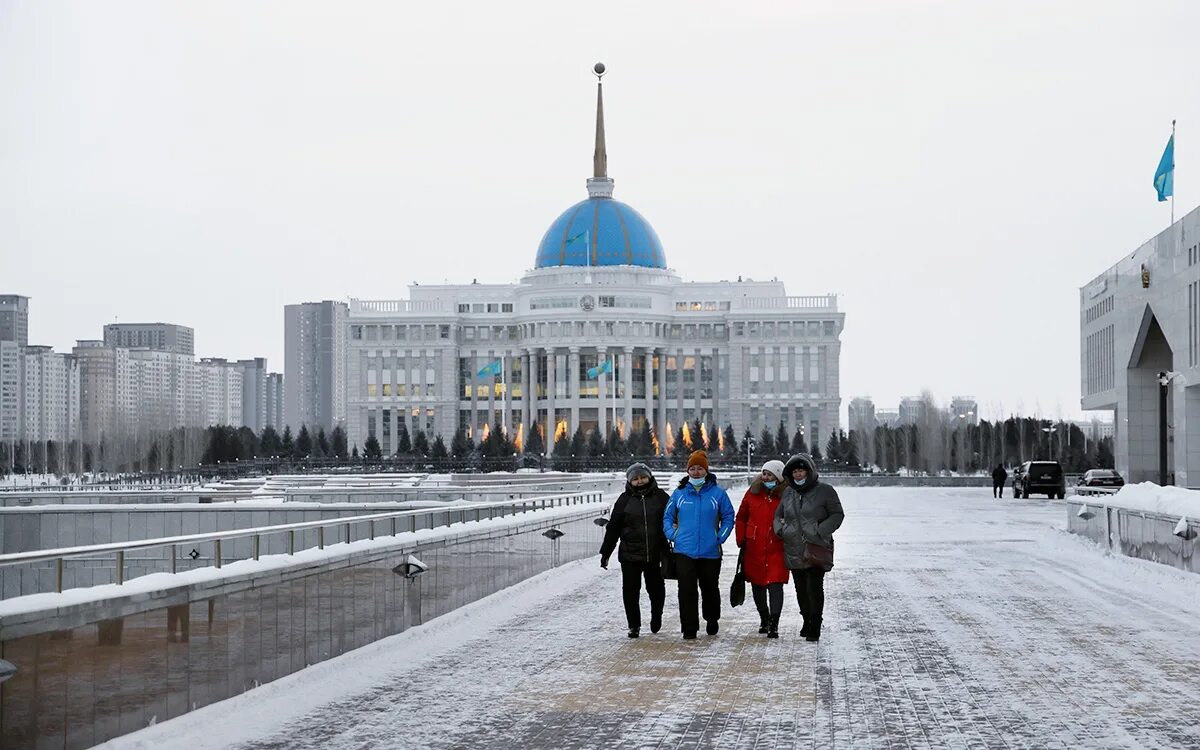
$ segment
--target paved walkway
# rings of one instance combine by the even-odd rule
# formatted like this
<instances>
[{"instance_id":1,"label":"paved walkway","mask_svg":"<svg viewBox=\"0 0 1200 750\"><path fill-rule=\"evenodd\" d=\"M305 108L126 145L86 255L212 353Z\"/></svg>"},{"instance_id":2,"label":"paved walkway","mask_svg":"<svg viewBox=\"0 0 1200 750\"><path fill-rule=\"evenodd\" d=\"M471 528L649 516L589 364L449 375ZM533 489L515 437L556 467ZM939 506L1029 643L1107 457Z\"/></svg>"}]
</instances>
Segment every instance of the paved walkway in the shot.
<instances>
[{"instance_id":1,"label":"paved walkway","mask_svg":"<svg viewBox=\"0 0 1200 750\"><path fill-rule=\"evenodd\" d=\"M799 618L790 591L778 642L759 635L752 603L732 611L725 605L720 635L682 642L670 583L664 631L635 640L625 639L618 571L600 571L595 560L567 566L453 615L239 697L118 741L117 747L370 748L604 748L981 747L991 748L1200 747L1200 577L1141 561L1112 557L1063 531L1066 508L1043 501L992 501L985 490L846 489L842 494L850 517L838 538L838 567L827 578L826 632L818 645L798 638ZM725 592L733 570L728 562L722 575Z\"/></svg>"}]
</instances>

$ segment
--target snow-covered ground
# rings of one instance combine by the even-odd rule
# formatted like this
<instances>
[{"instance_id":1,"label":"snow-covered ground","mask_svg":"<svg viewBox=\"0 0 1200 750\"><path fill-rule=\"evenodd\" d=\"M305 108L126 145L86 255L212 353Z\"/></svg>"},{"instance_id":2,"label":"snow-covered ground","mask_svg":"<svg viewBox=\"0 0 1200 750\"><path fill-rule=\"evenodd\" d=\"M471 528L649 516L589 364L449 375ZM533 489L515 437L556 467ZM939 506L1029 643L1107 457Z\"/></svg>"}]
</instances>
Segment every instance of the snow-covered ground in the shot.
<instances>
[{"instance_id":1,"label":"snow-covered ground","mask_svg":"<svg viewBox=\"0 0 1200 750\"><path fill-rule=\"evenodd\" d=\"M663 632L633 640L625 638L618 570L601 571L595 558L567 565L417 628L228 700L108 743L112 748L271 748L628 747L901 747L1154 748L1200 746L1200 577L1153 563L1109 555L1091 543L1064 533L1066 505L1042 500L992 500L988 489L855 488L841 492L849 517L838 537L837 567L827 578L826 629L818 645L798 638L798 612L789 592L779 641L759 636L752 603L732 611L725 603L719 636L681 641L671 582ZM730 542L721 588L727 593L734 551Z\"/></svg>"}]
</instances>

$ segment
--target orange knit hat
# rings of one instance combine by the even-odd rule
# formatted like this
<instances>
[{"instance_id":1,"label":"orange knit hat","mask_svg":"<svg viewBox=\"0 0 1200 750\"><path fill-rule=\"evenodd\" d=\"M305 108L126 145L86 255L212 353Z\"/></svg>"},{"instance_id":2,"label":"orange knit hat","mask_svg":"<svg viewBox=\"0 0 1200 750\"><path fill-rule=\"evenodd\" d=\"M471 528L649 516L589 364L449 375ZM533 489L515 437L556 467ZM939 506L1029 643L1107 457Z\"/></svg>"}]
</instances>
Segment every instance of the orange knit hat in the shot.
<instances>
[{"instance_id":1,"label":"orange knit hat","mask_svg":"<svg viewBox=\"0 0 1200 750\"><path fill-rule=\"evenodd\" d=\"M704 450L695 450L689 457L687 465L687 468L698 465L703 467L707 472L709 468L708 458Z\"/></svg>"}]
</instances>

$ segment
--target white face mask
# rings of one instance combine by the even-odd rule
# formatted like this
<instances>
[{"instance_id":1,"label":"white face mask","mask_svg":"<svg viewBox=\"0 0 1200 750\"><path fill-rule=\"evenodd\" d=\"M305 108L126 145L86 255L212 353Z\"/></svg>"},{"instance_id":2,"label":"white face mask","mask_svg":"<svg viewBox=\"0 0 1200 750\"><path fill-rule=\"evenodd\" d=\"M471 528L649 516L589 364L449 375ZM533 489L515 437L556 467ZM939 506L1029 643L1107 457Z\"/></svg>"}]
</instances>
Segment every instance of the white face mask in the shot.
<instances>
[{"instance_id":1,"label":"white face mask","mask_svg":"<svg viewBox=\"0 0 1200 750\"><path fill-rule=\"evenodd\" d=\"M702 477L699 478L689 477L689 483L694 487L698 488L702 486L705 482L706 478Z\"/></svg>"},{"instance_id":2,"label":"white face mask","mask_svg":"<svg viewBox=\"0 0 1200 750\"><path fill-rule=\"evenodd\" d=\"M765 480L763 483L766 488L772 489L777 486L777 482L772 480Z\"/></svg>"}]
</instances>

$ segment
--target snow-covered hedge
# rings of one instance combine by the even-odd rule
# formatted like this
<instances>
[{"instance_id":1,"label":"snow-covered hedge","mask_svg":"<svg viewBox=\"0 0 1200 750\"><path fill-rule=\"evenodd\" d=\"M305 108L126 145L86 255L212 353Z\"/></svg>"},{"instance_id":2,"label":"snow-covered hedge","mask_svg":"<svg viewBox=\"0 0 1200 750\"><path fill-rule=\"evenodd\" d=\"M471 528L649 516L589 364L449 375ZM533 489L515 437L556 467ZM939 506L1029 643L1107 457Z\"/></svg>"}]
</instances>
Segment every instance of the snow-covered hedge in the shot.
<instances>
[{"instance_id":1,"label":"snow-covered hedge","mask_svg":"<svg viewBox=\"0 0 1200 750\"><path fill-rule=\"evenodd\" d=\"M1200 491L1170 486L1160 486L1150 481L1137 484L1127 484L1119 492L1102 499L1088 499L1094 505L1103 505L1150 513L1157 513L1170 516L1186 516L1194 519L1200 517Z\"/></svg>"}]
</instances>

